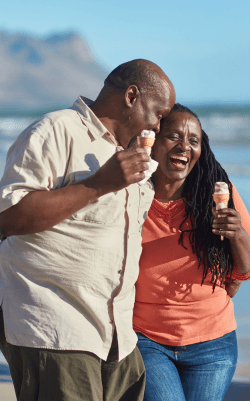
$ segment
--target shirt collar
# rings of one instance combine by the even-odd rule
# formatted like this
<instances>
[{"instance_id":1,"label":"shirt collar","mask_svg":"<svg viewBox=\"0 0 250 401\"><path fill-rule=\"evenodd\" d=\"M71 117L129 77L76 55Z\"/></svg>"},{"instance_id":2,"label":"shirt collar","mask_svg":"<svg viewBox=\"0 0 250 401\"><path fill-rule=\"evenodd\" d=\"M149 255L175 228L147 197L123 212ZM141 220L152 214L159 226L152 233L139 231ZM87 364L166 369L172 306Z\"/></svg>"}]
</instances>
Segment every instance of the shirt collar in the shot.
<instances>
[{"instance_id":1,"label":"shirt collar","mask_svg":"<svg viewBox=\"0 0 250 401\"><path fill-rule=\"evenodd\" d=\"M82 116L84 120L84 123L87 127L95 139L97 139L102 136L109 131L107 129L98 118L88 106L89 105L94 102L93 101L87 98L81 96L75 101L71 109L78 111Z\"/></svg>"}]
</instances>

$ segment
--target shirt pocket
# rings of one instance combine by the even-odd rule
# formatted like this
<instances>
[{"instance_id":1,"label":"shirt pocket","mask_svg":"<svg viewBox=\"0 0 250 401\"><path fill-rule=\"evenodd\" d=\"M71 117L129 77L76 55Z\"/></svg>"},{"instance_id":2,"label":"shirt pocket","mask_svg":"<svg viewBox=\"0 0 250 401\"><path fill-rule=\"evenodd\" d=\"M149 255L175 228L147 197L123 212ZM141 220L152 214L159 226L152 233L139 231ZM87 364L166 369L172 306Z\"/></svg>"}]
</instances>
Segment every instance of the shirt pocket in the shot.
<instances>
[{"instance_id":1,"label":"shirt pocket","mask_svg":"<svg viewBox=\"0 0 250 401\"><path fill-rule=\"evenodd\" d=\"M112 194L105 195L96 201L86 206L75 213L72 216L74 220L79 220L91 223L102 224L108 224L113 223L119 213L119 204L117 203L115 193L110 193Z\"/></svg>"},{"instance_id":2,"label":"shirt pocket","mask_svg":"<svg viewBox=\"0 0 250 401\"><path fill-rule=\"evenodd\" d=\"M139 204L138 217L138 221L141 226L143 225L147 217L149 209L153 200L154 195L154 191L151 183L147 182L145 184L141 186L139 184Z\"/></svg>"}]
</instances>

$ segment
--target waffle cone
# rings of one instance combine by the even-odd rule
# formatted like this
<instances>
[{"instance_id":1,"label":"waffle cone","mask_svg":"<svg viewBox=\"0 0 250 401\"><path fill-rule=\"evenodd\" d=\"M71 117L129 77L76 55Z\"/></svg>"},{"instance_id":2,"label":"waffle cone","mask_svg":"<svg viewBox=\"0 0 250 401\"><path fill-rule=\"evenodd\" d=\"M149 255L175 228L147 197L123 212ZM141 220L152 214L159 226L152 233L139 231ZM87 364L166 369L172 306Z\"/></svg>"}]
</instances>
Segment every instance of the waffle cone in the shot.
<instances>
[{"instance_id":1,"label":"waffle cone","mask_svg":"<svg viewBox=\"0 0 250 401\"><path fill-rule=\"evenodd\" d=\"M155 138L149 138L145 137L137 136L137 142L138 146L143 148L144 147L152 148L153 144L154 144Z\"/></svg>"},{"instance_id":2,"label":"waffle cone","mask_svg":"<svg viewBox=\"0 0 250 401\"><path fill-rule=\"evenodd\" d=\"M222 194L213 194L213 199L216 204L221 203L223 203L226 207L228 206L228 202L230 197L230 194L229 193L226 193Z\"/></svg>"}]
</instances>

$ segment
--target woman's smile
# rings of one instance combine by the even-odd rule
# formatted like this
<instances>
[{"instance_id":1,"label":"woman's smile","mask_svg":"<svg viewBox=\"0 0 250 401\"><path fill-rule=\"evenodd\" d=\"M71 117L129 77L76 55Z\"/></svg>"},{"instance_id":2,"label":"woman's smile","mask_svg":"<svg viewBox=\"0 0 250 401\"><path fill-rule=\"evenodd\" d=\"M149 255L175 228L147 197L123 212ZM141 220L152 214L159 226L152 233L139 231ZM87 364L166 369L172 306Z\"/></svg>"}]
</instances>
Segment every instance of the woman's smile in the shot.
<instances>
[{"instance_id":1,"label":"woman's smile","mask_svg":"<svg viewBox=\"0 0 250 401\"><path fill-rule=\"evenodd\" d=\"M179 170L185 170L186 166L187 167L189 160L189 158L185 156L177 155L172 155L168 158L170 158L170 162Z\"/></svg>"},{"instance_id":2,"label":"woman's smile","mask_svg":"<svg viewBox=\"0 0 250 401\"><path fill-rule=\"evenodd\" d=\"M159 164L158 168L155 174L156 178L164 176L165 183L170 182L182 181L183 182L192 169L199 158L201 153L201 128L198 120L192 115L186 112L175 112L170 115L162 125L159 135L157 136L153 150L153 157Z\"/></svg>"}]
</instances>

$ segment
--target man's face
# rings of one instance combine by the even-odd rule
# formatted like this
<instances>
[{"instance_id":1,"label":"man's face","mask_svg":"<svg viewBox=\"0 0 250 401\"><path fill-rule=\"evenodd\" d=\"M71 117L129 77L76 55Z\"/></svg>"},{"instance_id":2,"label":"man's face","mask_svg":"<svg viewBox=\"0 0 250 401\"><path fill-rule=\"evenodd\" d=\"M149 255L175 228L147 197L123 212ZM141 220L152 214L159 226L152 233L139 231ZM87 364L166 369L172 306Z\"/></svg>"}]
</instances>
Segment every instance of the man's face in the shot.
<instances>
[{"instance_id":1,"label":"man's face","mask_svg":"<svg viewBox=\"0 0 250 401\"><path fill-rule=\"evenodd\" d=\"M154 94L150 95L146 93L141 94L137 99L132 108L132 112L130 116L130 120L128 125L126 134L127 138L127 142L128 144L133 137L140 135L142 130L154 130L157 134L160 130L160 120L168 115L175 102L175 94L167 87L163 85L160 91Z\"/></svg>"}]
</instances>

